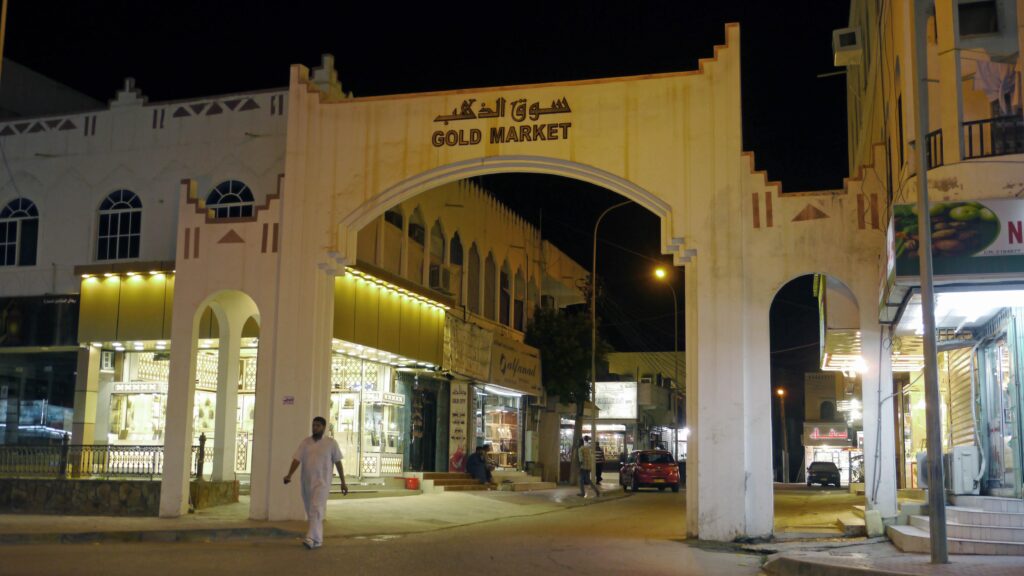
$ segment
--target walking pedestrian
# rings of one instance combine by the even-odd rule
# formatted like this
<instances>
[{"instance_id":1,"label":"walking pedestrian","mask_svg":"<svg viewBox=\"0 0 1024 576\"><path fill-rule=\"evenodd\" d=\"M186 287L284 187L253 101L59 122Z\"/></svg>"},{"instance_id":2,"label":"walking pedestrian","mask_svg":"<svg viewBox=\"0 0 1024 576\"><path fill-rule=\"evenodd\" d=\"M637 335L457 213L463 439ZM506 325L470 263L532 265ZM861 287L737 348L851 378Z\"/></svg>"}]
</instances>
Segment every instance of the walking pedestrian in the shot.
<instances>
[{"instance_id":1,"label":"walking pedestrian","mask_svg":"<svg viewBox=\"0 0 1024 576\"><path fill-rule=\"evenodd\" d=\"M582 497L586 497L586 486L590 485L593 489L595 493L595 497L600 497L600 489L591 480L591 472L595 467L595 458L594 449L590 442L590 436L583 436L582 440L582 444L578 451L577 455L580 466L579 477L579 484L580 490L578 495Z\"/></svg>"},{"instance_id":2,"label":"walking pedestrian","mask_svg":"<svg viewBox=\"0 0 1024 576\"><path fill-rule=\"evenodd\" d=\"M343 496L348 493L340 448L334 438L323 438L327 420L319 416L312 421L312 435L302 440L295 451L288 473L284 477L284 483L288 485L295 470L302 466L301 479L302 495L308 520L308 530L302 544L309 549L314 549L322 546L323 522L332 480L332 468L335 466L341 479L341 488Z\"/></svg>"}]
</instances>

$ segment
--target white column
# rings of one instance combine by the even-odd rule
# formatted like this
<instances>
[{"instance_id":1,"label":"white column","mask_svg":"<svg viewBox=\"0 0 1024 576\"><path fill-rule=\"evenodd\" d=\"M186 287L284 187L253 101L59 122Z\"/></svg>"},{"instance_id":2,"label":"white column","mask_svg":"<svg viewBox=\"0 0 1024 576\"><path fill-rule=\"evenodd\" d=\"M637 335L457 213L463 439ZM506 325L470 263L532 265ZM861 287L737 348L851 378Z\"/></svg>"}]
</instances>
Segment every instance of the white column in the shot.
<instances>
[{"instance_id":1,"label":"white column","mask_svg":"<svg viewBox=\"0 0 1024 576\"><path fill-rule=\"evenodd\" d=\"M176 292L173 312L170 369L168 386L163 475L161 487L160 517L177 517L187 513L189 496L189 482L193 425L194 383L196 355L194 334L196 330L195 308Z\"/></svg>"},{"instance_id":2,"label":"white column","mask_svg":"<svg viewBox=\"0 0 1024 576\"><path fill-rule=\"evenodd\" d=\"M897 516L896 459L894 428L894 397L892 391L891 363L888 350L882 349L882 328L871 313L863 313L865 309L870 310L872 306L862 306L862 328L861 332L862 354L868 368L862 376L862 389L864 446L865 494L867 510L878 510L883 518L891 518Z\"/></svg>"},{"instance_id":3,"label":"white column","mask_svg":"<svg viewBox=\"0 0 1024 576\"><path fill-rule=\"evenodd\" d=\"M239 323L237 318L229 316L228 321L220 327L216 412L213 450L212 481L235 480L234 465L236 447L240 336L243 324Z\"/></svg>"},{"instance_id":4,"label":"white column","mask_svg":"<svg viewBox=\"0 0 1024 576\"><path fill-rule=\"evenodd\" d=\"M686 482L686 534L688 538L699 538L700 499L699 464L701 443L697 431L701 428L700 412L698 408L700 389L698 380L699 364L697 338L697 328L700 312L697 302L697 267L695 262L684 267L684 312L686 371L685 383L686 389L686 421L690 432L687 449Z\"/></svg>"},{"instance_id":5,"label":"white column","mask_svg":"<svg viewBox=\"0 0 1024 576\"><path fill-rule=\"evenodd\" d=\"M692 476L688 476L688 532L695 530L701 540L731 541L739 537L764 537L772 535L773 503L771 457L770 387L767 380L770 370L766 351L769 347L767 326L770 300L753 298L751 292L760 287L747 287L740 262L714 263L695 258L686 268L687 296L688 359L696 358L696 368L687 368L687 385L696 384L697 394L688 401L688 410L698 416L689 436L699 449L696 460L688 462ZM693 311L699 311L696 321L690 318ZM690 507L691 500L696 499L697 507ZM689 492L694 487L697 491L692 497Z\"/></svg>"},{"instance_id":6,"label":"white column","mask_svg":"<svg viewBox=\"0 0 1024 576\"><path fill-rule=\"evenodd\" d=\"M262 315L272 317L273 343L268 355L273 355L269 384L261 376L257 385L257 415L254 460L254 472L260 472L259 478L254 477L250 512L253 517L271 520L303 520L305 516L300 489L295 483L284 485L282 481L298 443L310 433L312 418L329 407L329 374L330 334L328 327L333 326L333 314L322 315L333 305L333 289L327 290L329 274L318 268L309 256L300 255L294 261L283 257L276 310ZM262 363L266 341L262 341L260 358ZM268 394L263 396L260 383L266 384ZM261 405L262 398L267 398L267 413Z\"/></svg>"}]
</instances>

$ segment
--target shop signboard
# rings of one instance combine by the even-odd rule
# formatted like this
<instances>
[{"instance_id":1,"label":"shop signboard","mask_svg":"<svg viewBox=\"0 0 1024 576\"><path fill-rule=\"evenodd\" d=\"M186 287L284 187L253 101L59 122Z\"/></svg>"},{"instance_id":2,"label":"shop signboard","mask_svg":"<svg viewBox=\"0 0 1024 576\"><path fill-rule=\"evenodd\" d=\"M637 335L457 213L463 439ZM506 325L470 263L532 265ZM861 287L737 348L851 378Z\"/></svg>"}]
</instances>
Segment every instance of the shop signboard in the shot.
<instances>
[{"instance_id":1,"label":"shop signboard","mask_svg":"<svg viewBox=\"0 0 1024 576\"><path fill-rule=\"evenodd\" d=\"M468 410L469 390L468 383L458 380L450 382L450 409L449 432L449 472L464 472L467 446L469 414Z\"/></svg>"},{"instance_id":2,"label":"shop signboard","mask_svg":"<svg viewBox=\"0 0 1024 576\"><path fill-rule=\"evenodd\" d=\"M79 308L79 295L51 295L41 296L0 298L0 347L72 346L77 345Z\"/></svg>"},{"instance_id":3,"label":"shop signboard","mask_svg":"<svg viewBox=\"0 0 1024 576\"><path fill-rule=\"evenodd\" d=\"M1024 272L1024 200L1000 198L969 201L935 202L931 206L932 246L934 275L939 276L1019 273ZM917 276L919 272L918 248L919 240L916 204L894 204L893 246L895 251L896 273L898 277Z\"/></svg>"},{"instance_id":4,"label":"shop signboard","mask_svg":"<svg viewBox=\"0 0 1024 576\"><path fill-rule=\"evenodd\" d=\"M840 446L849 444L847 424L840 422L804 422L804 432L802 441L805 446Z\"/></svg>"},{"instance_id":5,"label":"shop signboard","mask_svg":"<svg viewBox=\"0 0 1024 576\"><path fill-rule=\"evenodd\" d=\"M491 347L491 370L488 382L515 390L528 395L539 397L541 393L541 376L540 355L537 349L510 339L495 335Z\"/></svg>"},{"instance_id":6,"label":"shop signboard","mask_svg":"<svg viewBox=\"0 0 1024 576\"><path fill-rule=\"evenodd\" d=\"M637 382L595 382L595 403L599 410L599 419L624 419L635 420L637 416Z\"/></svg>"},{"instance_id":7,"label":"shop signboard","mask_svg":"<svg viewBox=\"0 0 1024 576\"><path fill-rule=\"evenodd\" d=\"M442 365L442 369L475 380L486 381L490 374L491 348L493 335L490 331L470 323L461 320L450 315L445 315L444 346Z\"/></svg>"}]
</instances>

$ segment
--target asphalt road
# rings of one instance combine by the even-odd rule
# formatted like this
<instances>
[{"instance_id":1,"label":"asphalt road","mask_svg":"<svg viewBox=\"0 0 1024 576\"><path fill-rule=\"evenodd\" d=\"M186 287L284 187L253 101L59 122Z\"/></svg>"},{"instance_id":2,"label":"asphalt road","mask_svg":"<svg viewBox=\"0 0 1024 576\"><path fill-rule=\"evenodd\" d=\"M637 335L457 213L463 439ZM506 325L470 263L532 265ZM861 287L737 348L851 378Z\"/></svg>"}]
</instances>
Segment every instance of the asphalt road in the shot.
<instances>
[{"instance_id":1,"label":"asphalt road","mask_svg":"<svg viewBox=\"0 0 1024 576\"><path fill-rule=\"evenodd\" d=\"M440 528L426 533L399 535L380 534L361 537L328 539L322 548L309 552L295 539L279 539L153 544L75 544L4 546L0 549L0 575L176 575L276 575L344 573L379 576L399 574L431 575L474 574L490 576L546 574L729 575L758 574L761 556L700 548L684 544L684 493L648 491L605 502L590 500L587 505L534 516L504 519L456 528Z\"/></svg>"}]
</instances>

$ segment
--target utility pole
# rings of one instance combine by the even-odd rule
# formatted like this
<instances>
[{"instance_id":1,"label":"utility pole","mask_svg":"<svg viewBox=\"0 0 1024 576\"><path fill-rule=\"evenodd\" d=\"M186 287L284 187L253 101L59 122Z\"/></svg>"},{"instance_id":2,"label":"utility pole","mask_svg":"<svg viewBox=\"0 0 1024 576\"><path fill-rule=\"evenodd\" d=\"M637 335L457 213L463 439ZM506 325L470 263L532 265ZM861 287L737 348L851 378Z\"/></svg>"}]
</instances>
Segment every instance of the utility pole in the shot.
<instances>
[{"instance_id":1,"label":"utility pole","mask_svg":"<svg viewBox=\"0 0 1024 576\"><path fill-rule=\"evenodd\" d=\"M914 4L915 15L914 24L914 64L916 84L915 90L917 179L918 189L918 213L920 282L923 329L927 451L930 550L932 564L947 564L948 560L944 481L943 477L940 408L941 403L937 371L937 348L935 322L935 301L932 265L932 242L930 208L928 193L928 123L929 113L926 30L930 1L916 0Z\"/></svg>"}]
</instances>

